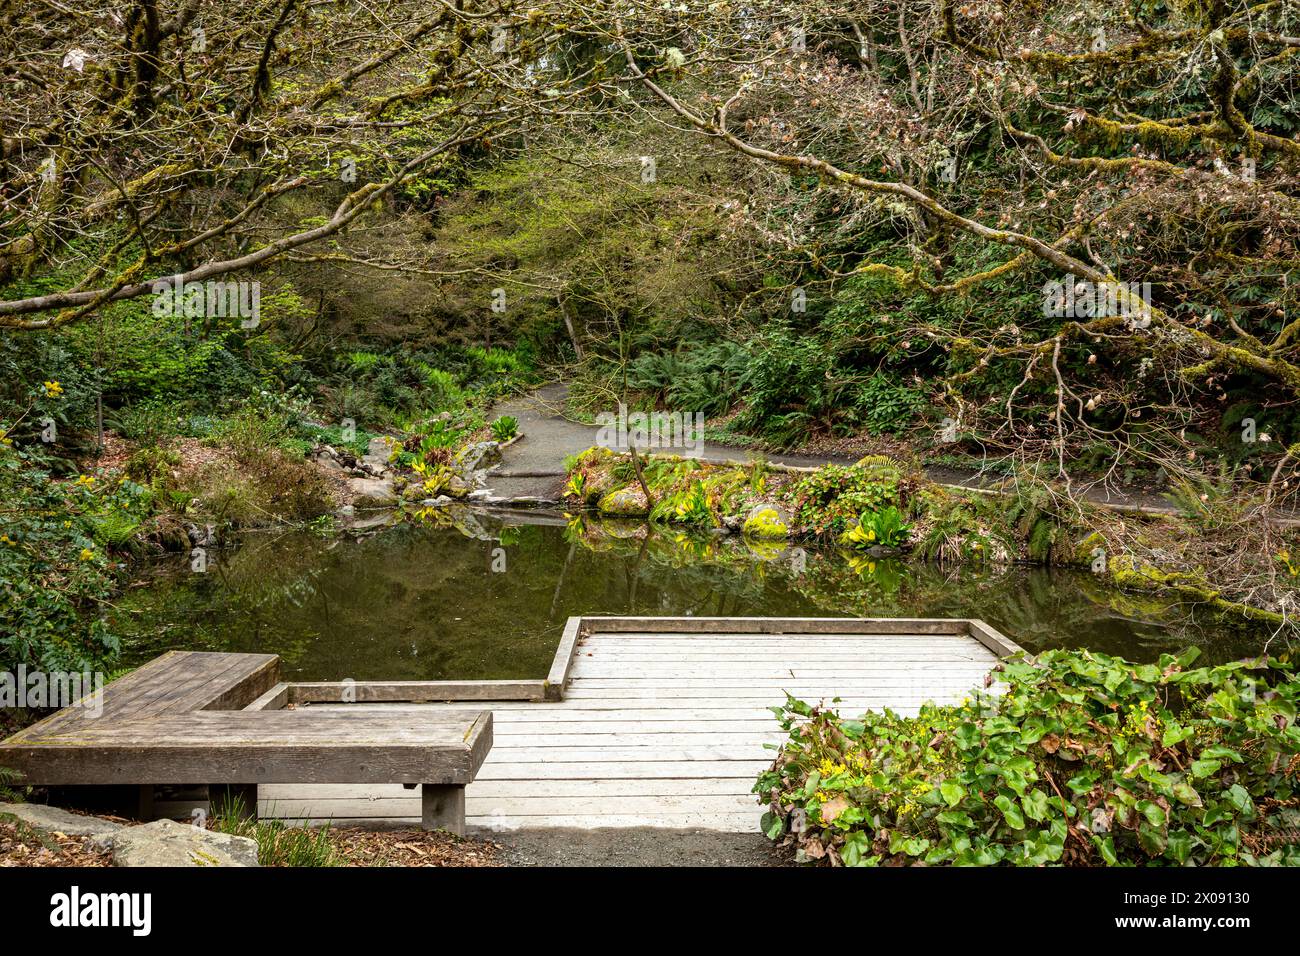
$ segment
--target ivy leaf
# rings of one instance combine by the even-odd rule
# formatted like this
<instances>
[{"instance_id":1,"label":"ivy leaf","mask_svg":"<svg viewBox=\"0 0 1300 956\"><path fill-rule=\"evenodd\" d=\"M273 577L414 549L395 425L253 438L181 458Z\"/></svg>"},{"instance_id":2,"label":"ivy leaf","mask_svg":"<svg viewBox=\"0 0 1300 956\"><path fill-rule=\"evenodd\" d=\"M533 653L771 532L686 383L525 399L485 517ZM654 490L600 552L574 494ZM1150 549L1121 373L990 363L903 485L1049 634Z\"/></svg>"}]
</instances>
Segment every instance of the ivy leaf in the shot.
<instances>
[{"instance_id":1,"label":"ivy leaf","mask_svg":"<svg viewBox=\"0 0 1300 956\"><path fill-rule=\"evenodd\" d=\"M1204 779L1218 772L1222 765L1220 761L1216 760L1198 759L1191 764L1191 770L1193 778L1198 779Z\"/></svg>"},{"instance_id":2,"label":"ivy leaf","mask_svg":"<svg viewBox=\"0 0 1300 956\"><path fill-rule=\"evenodd\" d=\"M1109 835L1103 838L1093 835L1092 841L1107 865L1115 866L1118 862L1118 857L1114 845L1113 840Z\"/></svg>"},{"instance_id":3,"label":"ivy leaf","mask_svg":"<svg viewBox=\"0 0 1300 956\"><path fill-rule=\"evenodd\" d=\"M966 789L959 783L950 779L946 779L940 783L939 788L941 794L949 808L954 807L966 796Z\"/></svg>"},{"instance_id":4,"label":"ivy leaf","mask_svg":"<svg viewBox=\"0 0 1300 956\"><path fill-rule=\"evenodd\" d=\"M1047 795L1041 791L1035 790L1030 790L1022 797L1021 802L1025 813L1028 817L1036 822L1041 822L1047 817L1050 807Z\"/></svg>"},{"instance_id":5,"label":"ivy leaf","mask_svg":"<svg viewBox=\"0 0 1300 956\"><path fill-rule=\"evenodd\" d=\"M1020 809L1012 798L1004 794L1000 794L995 798L994 803L1002 813L1008 825L1017 830L1025 829L1025 821Z\"/></svg>"},{"instance_id":6,"label":"ivy leaf","mask_svg":"<svg viewBox=\"0 0 1300 956\"><path fill-rule=\"evenodd\" d=\"M1166 844L1166 855L1181 865L1185 863L1190 856L1192 847L1192 835L1182 830L1169 833Z\"/></svg>"},{"instance_id":7,"label":"ivy leaf","mask_svg":"<svg viewBox=\"0 0 1300 956\"><path fill-rule=\"evenodd\" d=\"M768 811L763 814L760 822L760 826L765 835L772 840L778 839L781 835L784 829L784 822L780 816L770 811Z\"/></svg>"},{"instance_id":8,"label":"ivy leaf","mask_svg":"<svg viewBox=\"0 0 1300 956\"><path fill-rule=\"evenodd\" d=\"M1203 805L1200 795L1191 784L1184 780L1179 780L1173 784L1171 789L1173 796L1185 805L1198 808L1202 807Z\"/></svg>"},{"instance_id":9,"label":"ivy leaf","mask_svg":"<svg viewBox=\"0 0 1300 956\"><path fill-rule=\"evenodd\" d=\"M1165 823L1167 819L1167 815L1164 809L1154 802L1144 800L1139 802L1137 808L1153 827L1162 827Z\"/></svg>"}]
</instances>

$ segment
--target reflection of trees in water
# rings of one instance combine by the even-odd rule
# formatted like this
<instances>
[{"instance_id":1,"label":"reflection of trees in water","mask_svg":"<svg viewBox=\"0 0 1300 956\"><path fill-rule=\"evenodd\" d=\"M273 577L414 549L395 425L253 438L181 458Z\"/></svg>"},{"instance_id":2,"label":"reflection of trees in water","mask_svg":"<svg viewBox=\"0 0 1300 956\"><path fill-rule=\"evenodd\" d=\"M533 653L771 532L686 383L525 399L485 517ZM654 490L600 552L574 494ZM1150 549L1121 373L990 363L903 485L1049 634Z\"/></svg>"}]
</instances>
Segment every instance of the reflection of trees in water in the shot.
<instances>
[{"instance_id":1,"label":"reflection of trees in water","mask_svg":"<svg viewBox=\"0 0 1300 956\"><path fill-rule=\"evenodd\" d=\"M733 536L686 535L636 524L504 528L500 519L479 519L472 538L455 529L399 525L359 539L310 535L250 536L237 551L223 553L206 574L191 574L181 559L150 588L131 589L123 598L127 659L136 663L172 646L280 653L289 672L304 679L372 678L413 679L538 677L545 674L565 620L570 615L609 614L982 617L1031 650L1057 646L1086 646L1140 660L1195 642L1206 646L1214 660L1239 656L1262 642L1163 601L1113 590L1086 573L1020 568L948 568L894 560L878 561L829 549L750 545ZM505 573L492 573L495 547L506 551Z\"/></svg>"},{"instance_id":2,"label":"reflection of trees in water","mask_svg":"<svg viewBox=\"0 0 1300 956\"><path fill-rule=\"evenodd\" d=\"M1229 660L1258 650L1268 634L1219 617L1208 617L1176 601L1118 590L1086 572L1016 566L947 568L893 559L876 560L827 548L803 548L803 569L794 557L800 549L781 546L757 553L735 537L691 536L653 530L630 542L624 528L618 536L603 534L599 523L589 522L569 539L583 542L597 552L618 554L627 562L634 581L644 582L655 596L639 603L629 600L625 613L688 613L708 615L809 614L888 617L899 616L978 617L988 621L1031 651L1059 647L1082 646L1135 659L1154 659L1159 654L1195 644L1207 651L1210 659Z\"/></svg>"}]
</instances>

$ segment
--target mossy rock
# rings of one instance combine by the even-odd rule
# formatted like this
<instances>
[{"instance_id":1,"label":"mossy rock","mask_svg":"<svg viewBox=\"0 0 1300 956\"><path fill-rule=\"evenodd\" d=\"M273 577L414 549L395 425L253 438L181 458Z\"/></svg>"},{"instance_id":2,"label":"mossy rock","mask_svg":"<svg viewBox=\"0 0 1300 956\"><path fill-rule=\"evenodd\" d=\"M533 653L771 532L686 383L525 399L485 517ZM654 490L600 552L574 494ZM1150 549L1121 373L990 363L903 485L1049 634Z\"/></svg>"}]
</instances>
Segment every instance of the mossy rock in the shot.
<instances>
[{"instance_id":1,"label":"mossy rock","mask_svg":"<svg viewBox=\"0 0 1300 956\"><path fill-rule=\"evenodd\" d=\"M770 504L761 504L754 507L742 526L742 532L745 537L760 540L784 540L789 536L790 520L778 507Z\"/></svg>"},{"instance_id":2,"label":"mossy rock","mask_svg":"<svg viewBox=\"0 0 1300 956\"><path fill-rule=\"evenodd\" d=\"M772 562L776 561L789 551L788 542L781 540L758 538L747 538L744 543L748 553L759 560L765 562Z\"/></svg>"},{"instance_id":3,"label":"mossy rock","mask_svg":"<svg viewBox=\"0 0 1300 956\"><path fill-rule=\"evenodd\" d=\"M1105 537L1099 531L1093 531L1078 542L1075 546L1073 555L1074 563L1082 565L1091 565L1094 559L1094 552L1099 548L1104 552L1109 551Z\"/></svg>"},{"instance_id":4,"label":"mossy rock","mask_svg":"<svg viewBox=\"0 0 1300 956\"><path fill-rule=\"evenodd\" d=\"M640 517L649 514L649 508L644 494L640 487L633 485L629 485L609 492L600 499L598 509L602 514L627 517Z\"/></svg>"}]
</instances>

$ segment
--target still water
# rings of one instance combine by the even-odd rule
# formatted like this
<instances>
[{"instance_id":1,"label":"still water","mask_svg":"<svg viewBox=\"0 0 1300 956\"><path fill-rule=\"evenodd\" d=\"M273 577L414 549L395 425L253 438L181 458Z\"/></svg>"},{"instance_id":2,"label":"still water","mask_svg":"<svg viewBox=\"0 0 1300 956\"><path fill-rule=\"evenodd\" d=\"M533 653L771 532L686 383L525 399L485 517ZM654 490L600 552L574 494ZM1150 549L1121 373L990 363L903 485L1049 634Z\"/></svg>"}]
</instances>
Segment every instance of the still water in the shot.
<instances>
[{"instance_id":1,"label":"still water","mask_svg":"<svg viewBox=\"0 0 1300 956\"><path fill-rule=\"evenodd\" d=\"M464 510L441 528L403 523L360 534L255 533L210 560L207 573L191 573L187 559L170 559L145 570L119 606L125 663L137 664L169 648L270 652L282 655L284 676L300 680L378 679L411 680L545 677L566 617L583 614L976 617L986 620L1030 651L1059 647L1086 647L1144 662L1195 643L1204 650L1203 662L1225 661L1259 652L1270 632L1248 629L1194 607L1114 590L1086 572L1036 568L941 568L909 562L864 560L834 549L752 546L732 538L690 537L634 524L517 524L550 518L482 514Z\"/></svg>"}]
</instances>

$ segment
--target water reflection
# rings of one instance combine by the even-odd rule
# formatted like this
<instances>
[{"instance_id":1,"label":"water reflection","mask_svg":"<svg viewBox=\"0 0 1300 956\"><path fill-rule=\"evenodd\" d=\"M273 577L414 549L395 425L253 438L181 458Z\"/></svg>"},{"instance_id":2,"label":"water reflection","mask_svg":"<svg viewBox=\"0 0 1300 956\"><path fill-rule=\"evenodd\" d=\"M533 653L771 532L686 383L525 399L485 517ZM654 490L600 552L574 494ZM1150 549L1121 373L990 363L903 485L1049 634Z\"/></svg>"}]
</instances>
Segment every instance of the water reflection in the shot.
<instances>
[{"instance_id":1,"label":"water reflection","mask_svg":"<svg viewBox=\"0 0 1300 956\"><path fill-rule=\"evenodd\" d=\"M1144 661L1191 644L1201 645L1209 661L1229 660L1258 651L1269 632L1243 629L1203 610L1110 588L1086 572L1025 568L982 570L863 559L834 550L755 544L720 536L690 536L615 523L530 524L515 518L461 512L452 526L435 528L401 524L358 536L250 535L239 549L223 553L205 575L190 573L183 559L153 566L123 602L118 625L130 635L123 654L133 664L169 648L278 652L295 680L537 678L545 675L566 617L580 614L982 617L1030 650L1067 646L1087 647Z\"/></svg>"}]
</instances>

